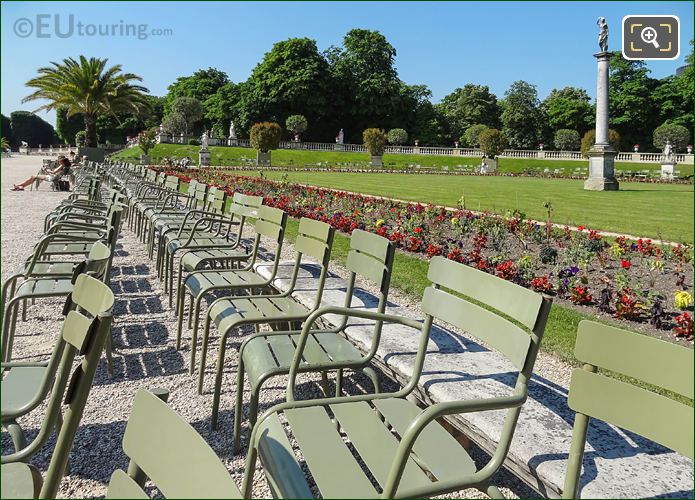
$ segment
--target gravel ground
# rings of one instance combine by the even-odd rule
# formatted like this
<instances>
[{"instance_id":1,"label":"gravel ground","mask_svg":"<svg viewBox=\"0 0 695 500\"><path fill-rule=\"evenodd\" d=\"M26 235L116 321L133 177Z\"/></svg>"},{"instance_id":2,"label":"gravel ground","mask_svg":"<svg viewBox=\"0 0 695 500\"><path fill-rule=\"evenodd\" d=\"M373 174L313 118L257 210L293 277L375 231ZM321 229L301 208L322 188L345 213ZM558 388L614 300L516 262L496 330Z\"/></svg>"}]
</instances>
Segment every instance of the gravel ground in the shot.
<instances>
[{"instance_id":1,"label":"gravel ground","mask_svg":"<svg viewBox=\"0 0 695 500\"><path fill-rule=\"evenodd\" d=\"M212 339L204 395L196 395L195 378L188 375L188 332L184 330L183 349L177 352L174 345L176 326L174 311L168 309L161 284L143 246L126 227L122 232L113 267L112 286L117 298L114 313L116 319L113 332L115 376L108 378L105 361L99 368L72 452L70 473L62 482L59 496L65 498L104 497L109 476L117 468L127 468L127 459L121 449L121 441L135 392L140 388L164 388L170 391L169 403L186 421L190 422L214 449L240 486L245 463L245 449L238 455L231 455L231 437L233 400L236 389L232 374L236 367L236 350L228 350L218 431L210 431L209 420L212 398L212 377L216 348L214 335ZM19 266L42 233L44 216L64 198L65 193L53 193L46 184L37 192L9 193L10 186L36 172L41 164L40 157L16 157L2 160L2 274L3 280ZM44 300L29 308L27 322L19 323L14 352L14 359L34 359L48 356L60 327L62 300ZM537 362L537 373L566 388L571 369L555 358L541 353ZM498 484L508 486L502 489L506 497L535 497L539 495L503 469L497 476ZM261 397L261 411L284 398L286 378L275 378L267 385ZM267 484L259 467L255 477L253 497L270 497ZM319 393L317 377L306 376L299 387L304 397ZM46 470L53 443L53 439L32 460L42 471ZM42 416L37 413L21 421L31 440L37 431ZM408 305L418 312L418 304L392 290L390 300ZM482 495L474 489L445 495L449 498L478 498ZM359 391L363 380L357 376L345 382L348 392ZM475 460L482 464L489 458L473 445L471 452ZM10 447L9 437L3 431L2 447ZM333 272L346 276L345 270L332 265ZM285 245L284 252L288 258L292 255L291 246Z\"/></svg>"}]
</instances>

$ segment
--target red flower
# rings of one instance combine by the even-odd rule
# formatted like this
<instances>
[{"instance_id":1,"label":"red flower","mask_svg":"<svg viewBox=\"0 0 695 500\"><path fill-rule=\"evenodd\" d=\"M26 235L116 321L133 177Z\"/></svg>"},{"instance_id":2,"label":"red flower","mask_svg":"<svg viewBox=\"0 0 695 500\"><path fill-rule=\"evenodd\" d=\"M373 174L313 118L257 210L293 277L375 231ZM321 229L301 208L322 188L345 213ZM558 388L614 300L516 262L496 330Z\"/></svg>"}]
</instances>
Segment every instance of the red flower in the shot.
<instances>
[{"instance_id":1,"label":"red flower","mask_svg":"<svg viewBox=\"0 0 695 500\"><path fill-rule=\"evenodd\" d=\"M423 231L421 227L415 227L413 231L418 234L422 233L422 231Z\"/></svg>"},{"instance_id":2,"label":"red flower","mask_svg":"<svg viewBox=\"0 0 695 500\"><path fill-rule=\"evenodd\" d=\"M629 260L623 259L621 261L621 268L624 269L630 269L631 265L631 263Z\"/></svg>"},{"instance_id":3,"label":"red flower","mask_svg":"<svg viewBox=\"0 0 695 500\"><path fill-rule=\"evenodd\" d=\"M585 226L581 225L577 228L579 232L580 231L584 231L586 229Z\"/></svg>"}]
</instances>

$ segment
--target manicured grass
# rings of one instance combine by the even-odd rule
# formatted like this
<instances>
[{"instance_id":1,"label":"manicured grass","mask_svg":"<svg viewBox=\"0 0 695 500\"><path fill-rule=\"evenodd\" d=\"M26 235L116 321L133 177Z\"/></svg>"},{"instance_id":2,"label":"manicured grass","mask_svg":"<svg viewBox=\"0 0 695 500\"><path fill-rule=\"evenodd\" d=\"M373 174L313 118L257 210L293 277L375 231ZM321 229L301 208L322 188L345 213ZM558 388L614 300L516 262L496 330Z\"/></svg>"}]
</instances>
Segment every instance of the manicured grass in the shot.
<instances>
[{"instance_id":1,"label":"manicured grass","mask_svg":"<svg viewBox=\"0 0 695 500\"><path fill-rule=\"evenodd\" d=\"M542 204L548 199L553 204L553 222L587 226L591 228L676 241L693 242L693 185L634 183L622 183L619 192L597 192L585 191L581 180L520 177L447 176L324 172L291 172L286 175L290 181L377 195L456 207L460 197L465 196L465 207L472 210L487 210L503 213L507 210L519 209L530 218L545 220L546 211ZM266 172L269 179L279 179L285 174L277 172Z\"/></svg>"},{"instance_id":2,"label":"manicured grass","mask_svg":"<svg viewBox=\"0 0 695 500\"><path fill-rule=\"evenodd\" d=\"M303 151L299 150L279 150L271 152L273 166L302 168L306 165L315 165L319 162L334 166L340 163L366 164L369 160L369 154L363 153ZM457 165L475 166L480 164L480 158L447 156L397 154L388 154L384 158L386 168L405 169L412 165L418 165L429 168L440 168L447 166L454 170ZM500 172L519 173L529 169L556 169L565 168L565 173L570 174L574 168L588 168L588 160L548 160L501 158L499 164ZM212 146L210 150L213 165L245 165L243 159L251 160L256 158L255 150L247 148L219 147ZM159 144L150 153L151 160L156 164L164 157L173 157L180 158L188 156L197 164L199 146ZM644 170L659 170L659 165L654 163L615 162L616 169L633 171ZM132 161L139 158L141 151L138 147L120 151L115 157ZM678 169L683 176L693 175L693 165L679 165Z\"/></svg>"}]
</instances>

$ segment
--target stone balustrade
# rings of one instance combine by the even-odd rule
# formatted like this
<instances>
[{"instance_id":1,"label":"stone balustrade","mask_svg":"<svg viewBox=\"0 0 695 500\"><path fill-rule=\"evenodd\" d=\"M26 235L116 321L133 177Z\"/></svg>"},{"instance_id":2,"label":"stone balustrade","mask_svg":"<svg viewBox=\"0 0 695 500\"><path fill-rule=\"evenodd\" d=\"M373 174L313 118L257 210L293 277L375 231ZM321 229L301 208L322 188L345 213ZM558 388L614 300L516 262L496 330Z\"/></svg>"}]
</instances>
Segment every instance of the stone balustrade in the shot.
<instances>
[{"instance_id":1,"label":"stone balustrade","mask_svg":"<svg viewBox=\"0 0 695 500\"><path fill-rule=\"evenodd\" d=\"M412 154L442 156L482 157L482 152L478 149L420 146L386 146L384 154ZM358 144L347 144L308 142L281 141L279 149L331 152L344 152L367 153L366 146ZM509 150L503 152L499 157L506 158L560 160L583 160L582 154L578 151L519 150ZM623 162L650 163L660 162L662 155L658 153L624 152L616 155L616 161ZM250 147L249 139L210 138L207 143L211 146ZM158 138L158 143L187 144L191 141L200 142L200 137L192 136L160 134ZM694 163L693 154L674 154L677 163L690 165Z\"/></svg>"}]
</instances>

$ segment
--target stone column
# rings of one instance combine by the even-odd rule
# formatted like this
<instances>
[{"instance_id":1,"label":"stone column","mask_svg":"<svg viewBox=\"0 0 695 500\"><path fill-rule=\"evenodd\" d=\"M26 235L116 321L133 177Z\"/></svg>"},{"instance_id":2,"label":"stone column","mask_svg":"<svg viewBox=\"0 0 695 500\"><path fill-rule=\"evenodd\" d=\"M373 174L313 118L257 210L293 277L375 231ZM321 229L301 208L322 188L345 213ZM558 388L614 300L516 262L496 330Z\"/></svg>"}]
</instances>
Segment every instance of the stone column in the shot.
<instances>
[{"instance_id":1,"label":"stone column","mask_svg":"<svg viewBox=\"0 0 695 500\"><path fill-rule=\"evenodd\" d=\"M589 151L589 177L584 184L584 190L618 190L619 186L614 174L614 163L617 152L609 143L609 107L608 84L608 64L611 54L610 52L601 52L593 55L597 58L598 64L596 103L596 116L595 143Z\"/></svg>"}]
</instances>

